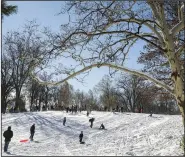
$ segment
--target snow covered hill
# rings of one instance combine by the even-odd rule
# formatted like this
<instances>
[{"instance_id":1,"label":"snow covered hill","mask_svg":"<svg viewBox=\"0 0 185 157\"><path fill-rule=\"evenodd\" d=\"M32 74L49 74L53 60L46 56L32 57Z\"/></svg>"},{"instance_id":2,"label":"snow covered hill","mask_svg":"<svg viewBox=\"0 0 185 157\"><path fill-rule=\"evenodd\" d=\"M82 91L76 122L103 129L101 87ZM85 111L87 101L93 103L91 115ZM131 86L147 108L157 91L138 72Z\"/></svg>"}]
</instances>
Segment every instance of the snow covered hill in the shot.
<instances>
[{"instance_id":1,"label":"snow covered hill","mask_svg":"<svg viewBox=\"0 0 185 157\"><path fill-rule=\"evenodd\" d=\"M184 131L182 123L182 119L180 115L153 115L153 117L149 117L148 114L134 113L121 113L99 112L92 112L89 116L95 118L94 126L90 129L89 117L86 116L85 112L75 114L56 111L45 111L47 112L17 113L2 115L2 133L6 130L8 126L12 126L14 134L9 146L8 154L3 152L4 140L2 135L2 155L25 156L37 156L41 155L52 156L62 156L66 155L70 156L74 155L79 156L97 155L130 156L143 156L148 155L150 156L155 155L159 156L161 155L165 156L172 155L174 156L183 155L183 151L180 147L180 139ZM29 142L21 143L20 140L29 138L29 131L30 127L34 122L36 126L36 130L33 142ZM79 135L82 130L84 133L84 140L85 144L79 144ZM100 125L102 122L108 130L99 130ZM63 116L67 116L66 126L62 125Z\"/></svg>"}]
</instances>

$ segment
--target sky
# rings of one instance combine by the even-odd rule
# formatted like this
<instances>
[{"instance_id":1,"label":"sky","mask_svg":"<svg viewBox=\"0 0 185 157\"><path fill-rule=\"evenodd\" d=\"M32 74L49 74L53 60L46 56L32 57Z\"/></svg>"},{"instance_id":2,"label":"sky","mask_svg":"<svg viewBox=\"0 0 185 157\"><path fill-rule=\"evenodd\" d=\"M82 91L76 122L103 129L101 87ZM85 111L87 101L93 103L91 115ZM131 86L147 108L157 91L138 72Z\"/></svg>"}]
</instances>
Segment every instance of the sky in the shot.
<instances>
[{"instance_id":1,"label":"sky","mask_svg":"<svg viewBox=\"0 0 185 157\"><path fill-rule=\"evenodd\" d=\"M4 19L2 25L2 35L7 34L5 33L12 30L16 30L22 27L27 21L36 20L38 24L42 27L50 27L52 31L59 31L60 25L67 22L67 16L62 14L58 15L57 15L61 10L61 9L64 4L64 2L56 1L9 1L6 3L18 6L18 10L17 14L14 14L8 17L4 17ZM85 79L85 83L83 84L79 82L75 79L70 79L68 82L74 86L74 89L79 89L88 92L89 89L93 89L94 86L101 80L104 75L109 74L109 71L107 67L101 67L103 68L98 68L92 69L90 73ZM142 67L141 65L137 64L137 59L141 50L142 50L144 43L140 41L139 41L130 49L130 53L129 54L128 59L125 63L125 66L132 69L140 70ZM62 62L65 64L68 64L68 61L63 60ZM77 78L80 77L79 75Z\"/></svg>"}]
</instances>

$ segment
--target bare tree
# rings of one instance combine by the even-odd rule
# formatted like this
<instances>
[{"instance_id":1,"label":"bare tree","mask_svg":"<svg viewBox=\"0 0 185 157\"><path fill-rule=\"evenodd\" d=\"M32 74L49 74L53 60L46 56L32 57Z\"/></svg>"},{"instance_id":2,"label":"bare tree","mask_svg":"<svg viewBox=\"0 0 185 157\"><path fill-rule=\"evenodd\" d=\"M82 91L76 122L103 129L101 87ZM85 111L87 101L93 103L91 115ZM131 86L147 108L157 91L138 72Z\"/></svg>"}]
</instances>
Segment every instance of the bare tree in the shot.
<instances>
[{"instance_id":1,"label":"bare tree","mask_svg":"<svg viewBox=\"0 0 185 157\"><path fill-rule=\"evenodd\" d=\"M38 70L40 65L42 69L43 67L43 63L44 65L51 54L50 52L54 51L54 49L50 43L48 38L46 34L44 37L44 33L38 33L38 26L35 21L32 21L27 23L22 31L15 31L9 32L4 36L3 41L3 54L6 54L9 58L11 65L12 63L13 72L12 76L13 84L14 89L15 87L16 95L16 110L18 110L19 106L18 102L20 98L21 92L23 86L26 82L33 68L36 68L36 66Z\"/></svg>"},{"instance_id":2,"label":"bare tree","mask_svg":"<svg viewBox=\"0 0 185 157\"><path fill-rule=\"evenodd\" d=\"M112 111L113 108L115 108L115 87L114 89L113 84L111 78L107 75L105 75L100 82L96 85L95 90L101 95L100 98L101 101L104 105L109 111Z\"/></svg>"},{"instance_id":3,"label":"bare tree","mask_svg":"<svg viewBox=\"0 0 185 157\"><path fill-rule=\"evenodd\" d=\"M126 106L130 106L128 107L127 107L130 111L135 112L136 109L138 109L139 103L139 98L140 94L138 88L140 84L141 80L141 79L133 75L129 76L130 75L125 76L127 75L122 75L122 77L118 80L117 85L118 88L121 89L122 89L121 95L125 96L122 98L124 99L126 104L129 104Z\"/></svg>"},{"instance_id":4,"label":"bare tree","mask_svg":"<svg viewBox=\"0 0 185 157\"><path fill-rule=\"evenodd\" d=\"M37 100L39 92L39 86L38 82L37 82L32 79L31 79L29 80L28 80L27 84L26 84L28 92L29 92L30 104L30 111L34 110L33 109L33 103L35 102L37 106Z\"/></svg>"},{"instance_id":5,"label":"bare tree","mask_svg":"<svg viewBox=\"0 0 185 157\"><path fill-rule=\"evenodd\" d=\"M86 110L85 97L85 95L83 91L81 91L77 90L75 96L76 94L76 98L77 96L80 104L79 105L80 110Z\"/></svg>"},{"instance_id":6,"label":"bare tree","mask_svg":"<svg viewBox=\"0 0 185 157\"><path fill-rule=\"evenodd\" d=\"M74 21L69 21L69 24L64 25L62 28L63 34L60 42L63 49L73 58L81 64L81 70L77 71L72 71L68 74L69 76L59 82L52 84L59 84L81 73L96 67L107 66L114 69L127 72L149 80L160 86L169 92L175 97L184 121L184 68L182 60L182 53L184 49L184 40L180 40L179 34L184 33L184 3L173 1L156 1L148 0L145 2L127 1L129 2L121 1L107 1L92 2L78 1L67 2L66 9L69 15L74 13L78 15L74 25ZM141 40L151 44L163 53L170 66L172 84L170 85L145 73L129 69L123 66L126 56L132 46L137 40ZM173 7L176 6L177 17L170 16L170 21L169 18L170 10L175 9ZM88 52L83 50L88 50L90 58L84 57L83 52ZM175 6L169 6L173 3Z\"/></svg>"},{"instance_id":7,"label":"bare tree","mask_svg":"<svg viewBox=\"0 0 185 157\"><path fill-rule=\"evenodd\" d=\"M88 110L90 111L94 110L98 110L98 103L97 98L95 94L92 90L89 90L88 93L88 101L89 99Z\"/></svg>"},{"instance_id":8,"label":"bare tree","mask_svg":"<svg viewBox=\"0 0 185 157\"><path fill-rule=\"evenodd\" d=\"M59 106L64 107L68 107L73 104L73 89L72 85L71 85L66 81L61 87L59 97Z\"/></svg>"},{"instance_id":9,"label":"bare tree","mask_svg":"<svg viewBox=\"0 0 185 157\"><path fill-rule=\"evenodd\" d=\"M8 98L10 94L14 87L13 84L12 76L14 71L13 71L14 69L11 63L9 58L4 54L2 55L1 70L1 112L3 113L7 112L6 111L8 100Z\"/></svg>"},{"instance_id":10,"label":"bare tree","mask_svg":"<svg viewBox=\"0 0 185 157\"><path fill-rule=\"evenodd\" d=\"M77 105L79 109L80 108L81 110L82 106L82 101L84 100L81 100L81 93L79 89L75 91L74 94L74 100L76 107Z\"/></svg>"}]
</instances>

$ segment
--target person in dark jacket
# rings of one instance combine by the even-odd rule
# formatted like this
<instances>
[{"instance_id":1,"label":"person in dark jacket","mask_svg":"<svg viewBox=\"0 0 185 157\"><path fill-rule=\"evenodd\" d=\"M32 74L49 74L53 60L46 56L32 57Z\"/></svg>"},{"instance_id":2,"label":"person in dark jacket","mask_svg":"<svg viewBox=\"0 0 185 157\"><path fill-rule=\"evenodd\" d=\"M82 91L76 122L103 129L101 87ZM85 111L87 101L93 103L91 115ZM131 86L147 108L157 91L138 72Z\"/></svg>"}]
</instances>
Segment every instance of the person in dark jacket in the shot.
<instances>
[{"instance_id":1,"label":"person in dark jacket","mask_svg":"<svg viewBox=\"0 0 185 157\"><path fill-rule=\"evenodd\" d=\"M104 123L102 123L99 129L105 129L105 126L102 124Z\"/></svg>"},{"instance_id":2,"label":"person in dark jacket","mask_svg":"<svg viewBox=\"0 0 185 157\"><path fill-rule=\"evenodd\" d=\"M92 118L90 119L89 120L90 124L91 123L90 127L92 128L94 120L96 119Z\"/></svg>"},{"instance_id":3,"label":"person in dark jacket","mask_svg":"<svg viewBox=\"0 0 185 157\"><path fill-rule=\"evenodd\" d=\"M11 139L13 136L13 131L11 130L11 126L9 126L7 130L3 133L3 135L5 138L4 152L7 152L9 143L10 143Z\"/></svg>"},{"instance_id":4,"label":"person in dark jacket","mask_svg":"<svg viewBox=\"0 0 185 157\"><path fill-rule=\"evenodd\" d=\"M82 130L79 136L79 142L82 143L83 136L83 132Z\"/></svg>"},{"instance_id":5,"label":"person in dark jacket","mask_svg":"<svg viewBox=\"0 0 185 157\"><path fill-rule=\"evenodd\" d=\"M89 112L87 110L87 116L89 116Z\"/></svg>"},{"instance_id":6,"label":"person in dark jacket","mask_svg":"<svg viewBox=\"0 0 185 157\"><path fill-rule=\"evenodd\" d=\"M33 124L30 129L30 135L31 133L30 138L30 140L33 141L33 137L35 132L35 124Z\"/></svg>"},{"instance_id":7,"label":"person in dark jacket","mask_svg":"<svg viewBox=\"0 0 185 157\"><path fill-rule=\"evenodd\" d=\"M64 127L66 122L66 117L64 117L63 122Z\"/></svg>"},{"instance_id":8,"label":"person in dark jacket","mask_svg":"<svg viewBox=\"0 0 185 157\"><path fill-rule=\"evenodd\" d=\"M150 116L151 118L153 113L151 109L149 117Z\"/></svg>"},{"instance_id":9,"label":"person in dark jacket","mask_svg":"<svg viewBox=\"0 0 185 157\"><path fill-rule=\"evenodd\" d=\"M119 106L117 104L116 111L119 112Z\"/></svg>"}]
</instances>

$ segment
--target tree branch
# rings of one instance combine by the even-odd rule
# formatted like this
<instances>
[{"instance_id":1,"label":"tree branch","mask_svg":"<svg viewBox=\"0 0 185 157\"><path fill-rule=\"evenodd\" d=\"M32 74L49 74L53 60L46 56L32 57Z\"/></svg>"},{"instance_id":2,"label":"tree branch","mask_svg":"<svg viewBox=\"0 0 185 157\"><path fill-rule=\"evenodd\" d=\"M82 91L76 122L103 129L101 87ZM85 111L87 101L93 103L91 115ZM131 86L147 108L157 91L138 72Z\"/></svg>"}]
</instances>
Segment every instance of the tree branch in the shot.
<instances>
[{"instance_id":1,"label":"tree branch","mask_svg":"<svg viewBox=\"0 0 185 157\"><path fill-rule=\"evenodd\" d=\"M159 40L158 38L149 34L143 33L145 34L139 34L131 32L124 30L122 31L109 31L97 33L86 33L88 36L96 36L106 34L122 33L127 33L128 35L126 36L131 36L132 34L132 38L136 37L141 39L153 45L159 49L163 52L166 51L159 45L154 43L150 40L144 37L149 37L153 38L157 40ZM83 33L84 35L84 32L82 32Z\"/></svg>"},{"instance_id":2,"label":"tree branch","mask_svg":"<svg viewBox=\"0 0 185 157\"><path fill-rule=\"evenodd\" d=\"M183 14L184 7L184 3L182 3L182 5L180 9L180 17L181 21L173 27L170 31L170 33L174 36L178 33L183 29L185 28L184 19L184 12Z\"/></svg>"},{"instance_id":3,"label":"tree branch","mask_svg":"<svg viewBox=\"0 0 185 157\"><path fill-rule=\"evenodd\" d=\"M177 55L181 55L184 49L185 49L185 45L183 45L185 44L181 45L177 51L175 52Z\"/></svg>"},{"instance_id":4,"label":"tree branch","mask_svg":"<svg viewBox=\"0 0 185 157\"><path fill-rule=\"evenodd\" d=\"M174 95L174 91L173 88L154 78L153 78L150 76L144 73L139 71L133 70L120 66L112 64L106 63L99 64L99 63L97 64L93 64L82 69L76 72L75 72L69 76L62 80L58 82L44 82L38 78L33 74L33 73L32 71L31 75L35 81L36 80L39 83L43 85L55 85L55 86L65 82L66 81L82 73L83 72L96 67L104 67L104 66L116 69L122 71L130 73L138 76L141 77L145 78L151 81L156 84L156 85L161 87L165 89L169 92Z\"/></svg>"},{"instance_id":5,"label":"tree branch","mask_svg":"<svg viewBox=\"0 0 185 157\"><path fill-rule=\"evenodd\" d=\"M171 34L174 36L178 33L183 29L185 28L184 21L181 21L173 27L170 31L170 35Z\"/></svg>"}]
</instances>

